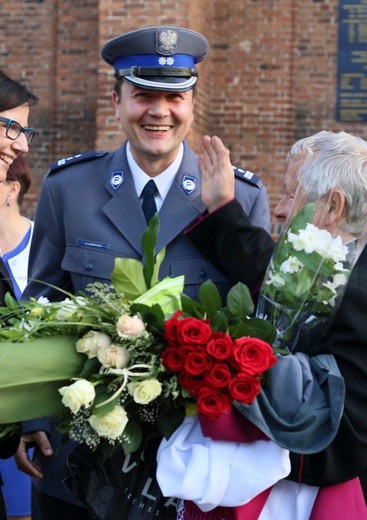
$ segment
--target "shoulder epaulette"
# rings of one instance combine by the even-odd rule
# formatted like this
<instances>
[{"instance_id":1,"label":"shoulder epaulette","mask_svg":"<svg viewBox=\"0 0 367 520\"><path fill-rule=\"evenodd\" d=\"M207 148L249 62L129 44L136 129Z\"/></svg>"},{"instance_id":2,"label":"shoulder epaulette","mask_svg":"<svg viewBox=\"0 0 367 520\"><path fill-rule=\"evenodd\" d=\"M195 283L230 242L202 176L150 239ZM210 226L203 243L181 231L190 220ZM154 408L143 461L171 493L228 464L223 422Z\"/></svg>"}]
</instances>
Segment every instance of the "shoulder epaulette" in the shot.
<instances>
[{"instance_id":1,"label":"shoulder epaulette","mask_svg":"<svg viewBox=\"0 0 367 520\"><path fill-rule=\"evenodd\" d=\"M107 151L99 150L90 151L64 158L54 162L50 166L49 173L54 172L72 164L88 161L86 160L92 160L96 158L100 157L108 153Z\"/></svg>"},{"instance_id":2,"label":"shoulder epaulette","mask_svg":"<svg viewBox=\"0 0 367 520\"><path fill-rule=\"evenodd\" d=\"M259 177L253 173L248 170L244 170L244 169L233 166L235 177L247 182L259 188L260 188L261 184L261 181Z\"/></svg>"}]
</instances>

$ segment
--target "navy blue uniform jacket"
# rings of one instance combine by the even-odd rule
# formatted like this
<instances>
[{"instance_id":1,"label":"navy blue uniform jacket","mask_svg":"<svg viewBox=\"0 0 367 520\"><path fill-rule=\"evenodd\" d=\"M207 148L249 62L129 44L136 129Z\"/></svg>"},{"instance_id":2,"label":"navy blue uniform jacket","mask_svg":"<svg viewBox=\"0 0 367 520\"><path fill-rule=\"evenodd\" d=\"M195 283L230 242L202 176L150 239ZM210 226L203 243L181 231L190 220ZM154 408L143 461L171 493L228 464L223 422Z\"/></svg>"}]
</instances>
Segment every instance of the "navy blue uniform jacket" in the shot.
<instances>
[{"instance_id":1,"label":"navy blue uniform jacket","mask_svg":"<svg viewBox=\"0 0 367 520\"><path fill-rule=\"evenodd\" d=\"M50 300L61 300L65 298L48 286L34 280L42 280L73 293L85 289L87 284L96 281L109 282L116 257L142 258L141 236L146 228L146 224L140 201L137 196L127 160L125 145L113 152L92 152L62 160L52 166L44 179L36 213L29 267L30 282L22 298L46 296ZM178 172L159 213L160 225L157 252L166 246L166 253L159 277L185 275L185 292L192 297L197 297L199 287L207 278L216 283L224 295L230 287L229 279L205 258L183 232L190 222L203 212L204 208L200 195L201 178L197 157L185 142L184 155ZM259 178L243 170L235 169L236 183L236 197L249 216L253 224L269 229L270 219L266 191ZM35 482L39 490L56 497L75 502L60 484L66 457L71 445L70 442L59 455L41 463L46 478ZM22 431L42 430L49 431L49 420L28 423Z\"/></svg>"}]
</instances>

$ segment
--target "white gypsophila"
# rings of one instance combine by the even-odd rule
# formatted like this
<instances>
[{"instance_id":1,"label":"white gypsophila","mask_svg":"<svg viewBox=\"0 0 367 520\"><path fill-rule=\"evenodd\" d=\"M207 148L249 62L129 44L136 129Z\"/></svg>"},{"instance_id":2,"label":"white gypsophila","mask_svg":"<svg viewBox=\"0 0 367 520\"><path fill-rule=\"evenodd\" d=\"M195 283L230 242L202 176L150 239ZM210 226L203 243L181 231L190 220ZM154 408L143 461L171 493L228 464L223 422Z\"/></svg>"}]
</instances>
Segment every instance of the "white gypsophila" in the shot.
<instances>
[{"instance_id":1,"label":"white gypsophila","mask_svg":"<svg viewBox=\"0 0 367 520\"><path fill-rule=\"evenodd\" d=\"M291 256L281 264L279 270L284 273L295 273L299 271L303 266L303 265L295 256Z\"/></svg>"},{"instance_id":2,"label":"white gypsophila","mask_svg":"<svg viewBox=\"0 0 367 520\"><path fill-rule=\"evenodd\" d=\"M62 387L58 390L62 397L62 403L68 408L75 414L80 410L81 406L89 407L94 400L95 396L95 390L94 385L85 379L79 379L70 385Z\"/></svg>"},{"instance_id":3,"label":"white gypsophila","mask_svg":"<svg viewBox=\"0 0 367 520\"><path fill-rule=\"evenodd\" d=\"M162 386L160 382L156 379L149 379L139 382L132 382L128 384L128 390L130 394L134 400L137 404L147 404L155 399L161 394L162 390Z\"/></svg>"},{"instance_id":4,"label":"white gypsophila","mask_svg":"<svg viewBox=\"0 0 367 520\"><path fill-rule=\"evenodd\" d=\"M32 329L32 325L26 321L25 321L23 317L19 324L19 329L23 330L23 329L28 332L30 332Z\"/></svg>"},{"instance_id":5,"label":"white gypsophila","mask_svg":"<svg viewBox=\"0 0 367 520\"><path fill-rule=\"evenodd\" d=\"M116 329L119 336L123 338L127 338L136 336L144 332L146 329L144 322L137 315L131 316L124 314L119 317L116 325Z\"/></svg>"},{"instance_id":6,"label":"white gypsophila","mask_svg":"<svg viewBox=\"0 0 367 520\"><path fill-rule=\"evenodd\" d=\"M106 334L102 332L98 331L89 331L81 338L76 342L76 348L77 352L85 354L90 358L96 357L99 350L110 346L112 342L111 338Z\"/></svg>"},{"instance_id":7,"label":"white gypsophila","mask_svg":"<svg viewBox=\"0 0 367 520\"><path fill-rule=\"evenodd\" d=\"M104 368L114 368L121 369L126 367L130 359L130 355L128 351L123 347L113 344L105 348L99 349L97 355L99 361Z\"/></svg>"},{"instance_id":8,"label":"white gypsophila","mask_svg":"<svg viewBox=\"0 0 367 520\"><path fill-rule=\"evenodd\" d=\"M41 305L49 305L50 303L50 302L47 297L42 296L40 297L35 301Z\"/></svg>"},{"instance_id":9,"label":"white gypsophila","mask_svg":"<svg viewBox=\"0 0 367 520\"><path fill-rule=\"evenodd\" d=\"M321 229L311 224L307 224L305 229L300 230L297 235L288 231L287 237L289 242L293 244L293 248L297 251L304 250L308 254L315 252L319 253L322 256L327 256L329 246L332 239L332 235L327 230Z\"/></svg>"},{"instance_id":10,"label":"white gypsophila","mask_svg":"<svg viewBox=\"0 0 367 520\"><path fill-rule=\"evenodd\" d=\"M77 309L77 307L74 302L67 298L68 299L66 299L59 303L60 307L56 313L54 318L58 321L66 321L70 320L75 313Z\"/></svg>"},{"instance_id":11,"label":"white gypsophila","mask_svg":"<svg viewBox=\"0 0 367 520\"><path fill-rule=\"evenodd\" d=\"M75 301L71 300L68 298L59 303L60 307L58 311L57 311L55 315L55 319L59 321L67 321L73 318L75 314L79 309L81 307L86 305L86 299L81 296L75 297Z\"/></svg>"},{"instance_id":12,"label":"white gypsophila","mask_svg":"<svg viewBox=\"0 0 367 520\"><path fill-rule=\"evenodd\" d=\"M125 410L121 405L117 405L108 413L104 415L91 415L88 419L89 423L99 436L114 440L121 436L128 422L128 418L127 414Z\"/></svg>"}]
</instances>

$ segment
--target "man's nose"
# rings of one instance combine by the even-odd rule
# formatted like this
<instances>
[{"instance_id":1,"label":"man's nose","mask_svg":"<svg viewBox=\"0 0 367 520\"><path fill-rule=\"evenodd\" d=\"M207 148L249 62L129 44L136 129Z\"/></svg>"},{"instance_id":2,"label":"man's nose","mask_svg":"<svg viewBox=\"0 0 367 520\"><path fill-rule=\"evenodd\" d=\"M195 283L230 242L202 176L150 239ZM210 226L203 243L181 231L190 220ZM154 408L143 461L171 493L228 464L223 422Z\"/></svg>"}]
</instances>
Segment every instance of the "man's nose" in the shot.
<instances>
[{"instance_id":1,"label":"man's nose","mask_svg":"<svg viewBox=\"0 0 367 520\"><path fill-rule=\"evenodd\" d=\"M150 106L149 113L154 116L157 117L163 117L169 115L170 111L168 105L165 100L157 99L152 102Z\"/></svg>"}]
</instances>

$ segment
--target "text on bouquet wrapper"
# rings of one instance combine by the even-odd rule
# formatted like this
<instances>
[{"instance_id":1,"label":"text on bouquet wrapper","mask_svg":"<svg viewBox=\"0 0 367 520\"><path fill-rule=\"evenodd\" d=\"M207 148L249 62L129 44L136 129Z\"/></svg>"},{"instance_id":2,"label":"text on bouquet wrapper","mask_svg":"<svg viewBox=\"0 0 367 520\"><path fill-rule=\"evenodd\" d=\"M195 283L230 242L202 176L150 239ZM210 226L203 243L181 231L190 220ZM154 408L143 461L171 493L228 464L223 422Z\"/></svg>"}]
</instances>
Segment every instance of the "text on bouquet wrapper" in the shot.
<instances>
[{"instance_id":1,"label":"text on bouquet wrapper","mask_svg":"<svg viewBox=\"0 0 367 520\"><path fill-rule=\"evenodd\" d=\"M153 480L151 477L147 477L146 481L143 488L141 492L141 497L144 497L153 502L157 500L157 497L149 492L153 482ZM134 469L137 465L136 461L130 464L130 455L128 454L125 458L121 470L125 474ZM160 510L153 511L153 507L148 505L143 499L139 499L142 501L138 505L139 509L146 510L146 512L151 513L154 511L154 517L159 517L160 513ZM137 503L138 498L134 497L132 492L129 487L125 487L123 492L128 500L133 504ZM176 509L180 501L179 499L170 496L164 504L164 507L168 507L172 506Z\"/></svg>"}]
</instances>

